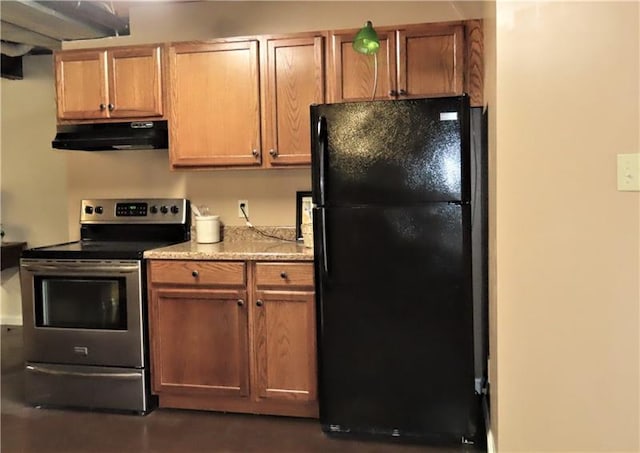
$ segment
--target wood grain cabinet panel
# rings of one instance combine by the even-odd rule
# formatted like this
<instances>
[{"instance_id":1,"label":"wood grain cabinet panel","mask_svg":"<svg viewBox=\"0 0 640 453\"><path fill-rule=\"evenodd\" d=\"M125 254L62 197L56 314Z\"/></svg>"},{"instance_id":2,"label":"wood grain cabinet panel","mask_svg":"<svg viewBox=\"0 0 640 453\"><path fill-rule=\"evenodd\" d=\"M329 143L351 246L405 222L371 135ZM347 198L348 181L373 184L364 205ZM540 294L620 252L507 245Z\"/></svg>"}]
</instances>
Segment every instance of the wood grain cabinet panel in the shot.
<instances>
[{"instance_id":1,"label":"wood grain cabinet panel","mask_svg":"<svg viewBox=\"0 0 640 453\"><path fill-rule=\"evenodd\" d=\"M163 116L163 102L161 60L160 47L137 47L116 49L107 51L107 59L109 71L110 104L114 105L112 109L107 109L111 118L126 118Z\"/></svg>"},{"instance_id":2,"label":"wood grain cabinet panel","mask_svg":"<svg viewBox=\"0 0 640 453\"><path fill-rule=\"evenodd\" d=\"M316 350L314 292L268 291L260 291L256 293L255 325L257 392L260 398L282 400L305 401L315 401L317 397Z\"/></svg>"},{"instance_id":3,"label":"wood grain cabinet panel","mask_svg":"<svg viewBox=\"0 0 640 453\"><path fill-rule=\"evenodd\" d=\"M314 281L314 269L312 263L292 263L270 262L258 262L256 265L256 275L255 280L257 289L272 288L289 289L298 287L309 288L313 289Z\"/></svg>"},{"instance_id":4,"label":"wood grain cabinet panel","mask_svg":"<svg viewBox=\"0 0 640 453\"><path fill-rule=\"evenodd\" d=\"M152 291L150 312L153 328L152 338L153 364L153 392L175 391L187 393L203 393L211 395L246 397L249 393L248 363L249 359L248 342L248 322L245 291L240 291L158 289Z\"/></svg>"},{"instance_id":5,"label":"wood grain cabinet panel","mask_svg":"<svg viewBox=\"0 0 640 453\"><path fill-rule=\"evenodd\" d=\"M324 102L324 38L319 36L292 38L267 39L265 119L265 133L266 167L298 165L309 165L311 160L311 148L309 128L310 120L309 104Z\"/></svg>"},{"instance_id":6,"label":"wood grain cabinet panel","mask_svg":"<svg viewBox=\"0 0 640 453\"><path fill-rule=\"evenodd\" d=\"M259 69L258 40L233 42L197 43L184 43L172 45L169 51L170 97L170 158L172 167L257 166L261 165L261 153Z\"/></svg>"},{"instance_id":7,"label":"wood grain cabinet panel","mask_svg":"<svg viewBox=\"0 0 640 453\"><path fill-rule=\"evenodd\" d=\"M202 286L206 285L227 286L246 286L246 267L244 262L224 261L171 260L151 260L149 266L150 282L157 283L180 285L197 285Z\"/></svg>"},{"instance_id":8,"label":"wood grain cabinet panel","mask_svg":"<svg viewBox=\"0 0 640 453\"><path fill-rule=\"evenodd\" d=\"M60 51L55 53L57 109L58 120L63 122L75 120L144 119L163 116L163 109L162 46L133 46L108 49Z\"/></svg>"},{"instance_id":9,"label":"wood grain cabinet panel","mask_svg":"<svg viewBox=\"0 0 640 453\"><path fill-rule=\"evenodd\" d=\"M398 97L421 97L463 94L464 34L464 29L463 25L441 26L432 25L423 27L398 31Z\"/></svg>"},{"instance_id":10,"label":"wood grain cabinet panel","mask_svg":"<svg viewBox=\"0 0 640 453\"><path fill-rule=\"evenodd\" d=\"M108 111L106 107L108 100L106 52L98 50L89 51L56 52L54 57L56 78L57 110L58 120L75 119L108 118Z\"/></svg>"}]
</instances>

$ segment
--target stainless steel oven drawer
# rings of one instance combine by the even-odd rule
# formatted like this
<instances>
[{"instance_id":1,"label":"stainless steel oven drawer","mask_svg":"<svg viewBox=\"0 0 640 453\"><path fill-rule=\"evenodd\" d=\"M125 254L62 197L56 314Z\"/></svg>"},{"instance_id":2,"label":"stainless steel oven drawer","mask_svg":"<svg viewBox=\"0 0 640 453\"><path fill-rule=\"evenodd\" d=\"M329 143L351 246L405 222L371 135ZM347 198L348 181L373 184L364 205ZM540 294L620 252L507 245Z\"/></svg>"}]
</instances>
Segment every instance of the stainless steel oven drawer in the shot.
<instances>
[{"instance_id":1,"label":"stainless steel oven drawer","mask_svg":"<svg viewBox=\"0 0 640 453\"><path fill-rule=\"evenodd\" d=\"M141 369L50 364L27 362L25 369L25 396L27 403L37 406L54 406L131 411L145 413L153 409L147 389L146 371Z\"/></svg>"}]
</instances>

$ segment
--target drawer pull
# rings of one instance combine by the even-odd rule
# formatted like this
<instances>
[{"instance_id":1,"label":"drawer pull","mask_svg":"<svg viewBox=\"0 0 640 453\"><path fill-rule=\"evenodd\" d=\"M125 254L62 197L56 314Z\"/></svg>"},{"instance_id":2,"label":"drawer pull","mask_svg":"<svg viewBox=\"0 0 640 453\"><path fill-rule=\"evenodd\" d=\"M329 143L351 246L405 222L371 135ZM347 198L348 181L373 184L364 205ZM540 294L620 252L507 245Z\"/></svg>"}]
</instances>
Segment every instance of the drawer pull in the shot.
<instances>
[{"instance_id":1,"label":"drawer pull","mask_svg":"<svg viewBox=\"0 0 640 453\"><path fill-rule=\"evenodd\" d=\"M199 276L199 272L197 270L193 270L191 274L194 278L197 278Z\"/></svg>"},{"instance_id":2,"label":"drawer pull","mask_svg":"<svg viewBox=\"0 0 640 453\"><path fill-rule=\"evenodd\" d=\"M280 273L280 277L283 279L287 279L288 277L288 276L287 272L283 271Z\"/></svg>"},{"instance_id":3,"label":"drawer pull","mask_svg":"<svg viewBox=\"0 0 640 453\"><path fill-rule=\"evenodd\" d=\"M237 305L241 307L244 306L244 300L242 299L238 299L237 301Z\"/></svg>"},{"instance_id":4,"label":"drawer pull","mask_svg":"<svg viewBox=\"0 0 640 453\"><path fill-rule=\"evenodd\" d=\"M263 301L259 299L259 300L256 301L256 305L259 307L262 307L263 305Z\"/></svg>"}]
</instances>

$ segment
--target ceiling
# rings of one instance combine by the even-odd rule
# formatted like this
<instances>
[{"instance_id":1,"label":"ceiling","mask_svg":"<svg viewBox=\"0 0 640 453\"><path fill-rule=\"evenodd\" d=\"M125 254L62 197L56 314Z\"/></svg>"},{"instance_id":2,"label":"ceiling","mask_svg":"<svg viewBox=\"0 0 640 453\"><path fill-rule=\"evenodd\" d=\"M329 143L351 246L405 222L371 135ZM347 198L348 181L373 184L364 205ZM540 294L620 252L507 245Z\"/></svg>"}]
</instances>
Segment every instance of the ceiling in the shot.
<instances>
[{"instance_id":1,"label":"ceiling","mask_svg":"<svg viewBox=\"0 0 640 453\"><path fill-rule=\"evenodd\" d=\"M62 41L91 39L129 34L128 2L85 0L61 1L51 1L1 0L0 5L0 37L2 41L2 54L15 57L31 53L48 53L61 48Z\"/></svg>"}]
</instances>

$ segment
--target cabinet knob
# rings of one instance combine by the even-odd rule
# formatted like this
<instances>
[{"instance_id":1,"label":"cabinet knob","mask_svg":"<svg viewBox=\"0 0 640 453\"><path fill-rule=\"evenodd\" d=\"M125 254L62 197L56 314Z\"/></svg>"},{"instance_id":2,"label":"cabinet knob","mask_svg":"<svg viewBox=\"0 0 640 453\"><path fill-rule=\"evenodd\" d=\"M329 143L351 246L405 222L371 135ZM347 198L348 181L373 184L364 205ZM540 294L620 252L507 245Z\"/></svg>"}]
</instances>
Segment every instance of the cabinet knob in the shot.
<instances>
[{"instance_id":1,"label":"cabinet knob","mask_svg":"<svg viewBox=\"0 0 640 453\"><path fill-rule=\"evenodd\" d=\"M258 149L254 149L252 150L252 154L255 158L259 158L260 153L259 153Z\"/></svg>"},{"instance_id":2,"label":"cabinet knob","mask_svg":"<svg viewBox=\"0 0 640 453\"><path fill-rule=\"evenodd\" d=\"M241 307L244 306L244 300L242 299L238 299L237 301L237 305Z\"/></svg>"},{"instance_id":3,"label":"cabinet knob","mask_svg":"<svg viewBox=\"0 0 640 453\"><path fill-rule=\"evenodd\" d=\"M399 90L399 95L403 96L408 94L406 90L402 89Z\"/></svg>"},{"instance_id":4,"label":"cabinet knob","mask_svg":"<svg viewBox=\"0 0 640 453\"><path fill-rule=\"evenodd\" d=\"M283 271L280 273L280 277L283 279L287 279L288 277L288 276L287 272Z\"/></svg>"},{"instance_id":5,"label":"cabinet knob","mask_svg":"<svg viewBox=\"0 0 640 453\"><path fill-rule=\"evenodd\" d=\"M106 105L104 104L100 104L99 107L100 110L103 111L106 109Z\"/></svg>"},{"instance_id":6,"label":"cabinet knob","mask_svg":"<svg viewBox=\"0 0 640 453\"><path fill-rule=\"evenodd\" d=\"M108 106L107 106L109 111L113 111L115 107L114 104L110 103L109 102Z\"/></svg>"},{"instance_id":7,"label":"cabinet knob","mask_svg":"<svg viewBox=\"0 0 640 453\"><path fill-rule=\"evenodd\" d=\"M277 158L278 156L278 151L275 149L271 149L270 148L269 153L273 158Z\"/></svg>"},{"instance_id":8,"label":"cabinet knob","mask_svg":"<svg viewBox=\"0 0 640 453\"><path fill-rule=\"evenodd\" d=\"M259 307L262 307L263 305L263 301L259 299L256 301L256 305Z\"/></svg>"},{"instance_id":9,"label":"cabinet knob","mask_svg":"<svg viewBox=\"0 0 640 453\"><path fill-rule=\"evenodd\" d=\"M191 274L194 278L197 278L199 276L199 272L197 270L193 270Z\"/></svg>"}]
</instances>

